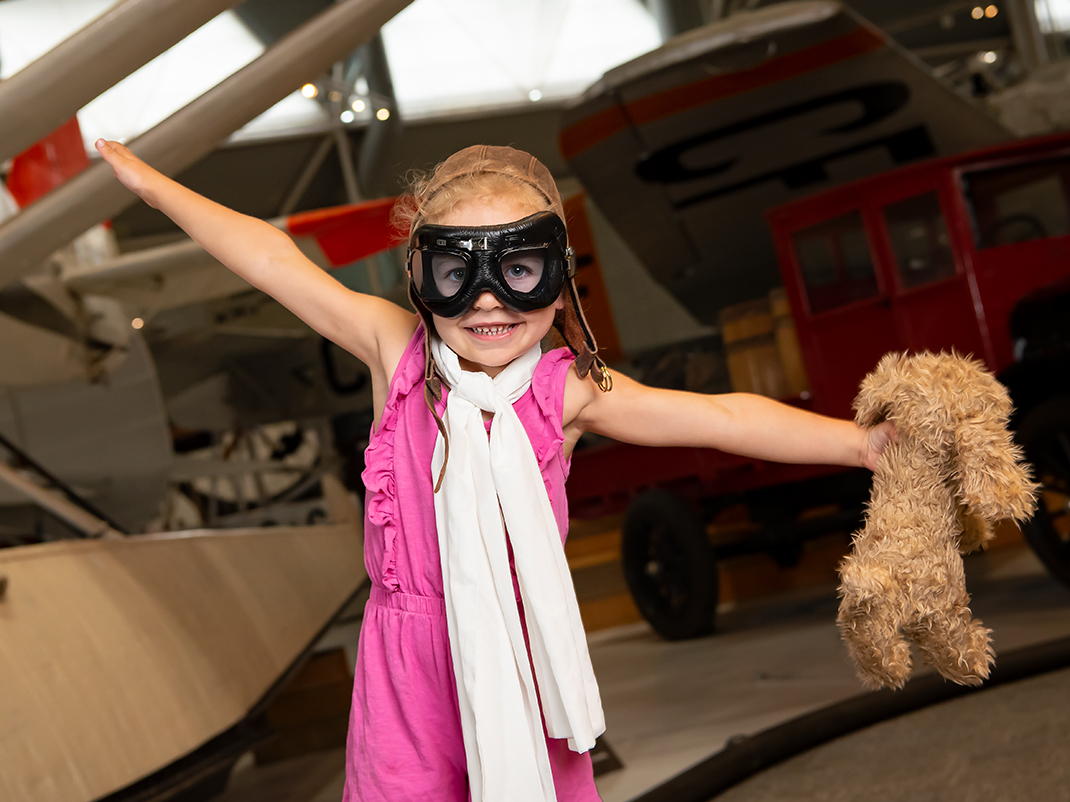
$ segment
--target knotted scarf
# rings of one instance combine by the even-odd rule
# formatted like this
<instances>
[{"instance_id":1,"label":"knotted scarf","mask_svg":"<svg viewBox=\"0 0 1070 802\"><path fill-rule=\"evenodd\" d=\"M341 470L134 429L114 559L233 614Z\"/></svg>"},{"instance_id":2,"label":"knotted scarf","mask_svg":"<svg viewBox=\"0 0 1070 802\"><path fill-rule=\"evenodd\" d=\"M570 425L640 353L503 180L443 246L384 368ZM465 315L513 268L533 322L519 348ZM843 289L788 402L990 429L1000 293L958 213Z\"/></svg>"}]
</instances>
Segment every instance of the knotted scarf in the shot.
<instances>
[{"instance_id":1,"label":"knotted scarf","mask_svg":"<svg viewBox=\"0 0 1070 802\"><path fill-rule=\"evenodd\" d=\"M450 389L444 419L450 441L448 461L435 504L449 634L458 691L472 802L550 802L556 798L543 728L552 738L568 738L570 748L579 753L591 749L604 729L604 719L575 594L546 487L529 438L512 405L527 391L542 353L538 345L512 362L493 379L483 372L462 371L456 354L435 337L431 348L440 375ZM530 663L512 578L505 532L512 547L530 645ZM433 453L432 472L439 476L447 451L440 433ZM493 414L489 438L481 412Z\"/></svg>"}]
</instances>

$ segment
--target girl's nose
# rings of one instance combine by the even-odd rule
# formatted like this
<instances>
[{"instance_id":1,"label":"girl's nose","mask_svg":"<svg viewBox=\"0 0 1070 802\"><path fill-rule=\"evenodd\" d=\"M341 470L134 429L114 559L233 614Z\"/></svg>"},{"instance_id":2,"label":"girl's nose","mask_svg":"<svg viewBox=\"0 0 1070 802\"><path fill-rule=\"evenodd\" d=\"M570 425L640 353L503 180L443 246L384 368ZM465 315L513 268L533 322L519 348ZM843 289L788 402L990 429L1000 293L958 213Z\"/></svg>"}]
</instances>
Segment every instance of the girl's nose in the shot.
<instances>
[{"instance_id":1,"label":"girl's nose","mask_svg":"<svg viewBox=\"0 0 1070 802\"><path fill-rule=\"evenodd\" d=\"M484 290L477 298L473 304L472 308L483 311L499 308L503 306L500 300L489 290Z\"/></svg>"}]
</instances>

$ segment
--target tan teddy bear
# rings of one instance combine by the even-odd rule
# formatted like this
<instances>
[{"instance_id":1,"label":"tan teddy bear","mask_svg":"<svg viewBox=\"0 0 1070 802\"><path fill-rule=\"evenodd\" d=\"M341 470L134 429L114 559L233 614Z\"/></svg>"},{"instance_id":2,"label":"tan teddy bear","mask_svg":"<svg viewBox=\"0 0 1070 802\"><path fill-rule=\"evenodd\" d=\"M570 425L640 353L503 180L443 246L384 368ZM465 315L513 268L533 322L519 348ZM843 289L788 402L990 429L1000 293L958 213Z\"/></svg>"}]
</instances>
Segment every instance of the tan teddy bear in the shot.
<instances>
[{"instance_id":1,"label":"tan teddy bear","mask_svg":"<svg viewBox=\"0 0 1070 802\"><path fill-rule=\"evenodd\" d=\"M970 615L961 554L982 546L993 536L993 524L1007 518L1026 520L1034 511L1036 487L1021 463L1022 455L1006 428L1012 406L1005 388L977 362L960 356L925 353L916 355L888 354L862 383L855 405L857 423L868 427L887 419L896 426L897 440L889 444L876 469L864 527L853 537L853 553L842 561L838 625L864 686L901 688L913 669L908 638L944 677L960 684L977 685L987 678L995 657L987 629Z\"/></svg>"}]
</instances>

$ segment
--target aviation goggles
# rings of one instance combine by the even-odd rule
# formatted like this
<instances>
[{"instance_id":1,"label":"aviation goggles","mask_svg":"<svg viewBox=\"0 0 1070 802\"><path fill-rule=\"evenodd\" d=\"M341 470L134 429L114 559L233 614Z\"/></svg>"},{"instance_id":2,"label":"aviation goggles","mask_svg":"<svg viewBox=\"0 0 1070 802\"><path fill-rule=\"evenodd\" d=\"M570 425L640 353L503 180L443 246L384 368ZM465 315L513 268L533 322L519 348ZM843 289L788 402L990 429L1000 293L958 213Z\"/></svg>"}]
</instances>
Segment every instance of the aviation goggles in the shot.
<instances>
[{"instance_id":1,"label":"aviation goggles","mask_svg":"<svg viewBox=\"0 0 1070 802\"><path fill-rule=\"evenodd\" d=\"M470 309L482 292L489 291L508 307L519 312L528 312L548 307L558 299L565 279L573 275L572 250L568 247L565 223L554 212L542 211L516 222L498 226L466 227L434 225L420 225L413 234L408 253L408 268L414 293L432 314L448 318L459 317Z\"/></svg>"}]
</instances>

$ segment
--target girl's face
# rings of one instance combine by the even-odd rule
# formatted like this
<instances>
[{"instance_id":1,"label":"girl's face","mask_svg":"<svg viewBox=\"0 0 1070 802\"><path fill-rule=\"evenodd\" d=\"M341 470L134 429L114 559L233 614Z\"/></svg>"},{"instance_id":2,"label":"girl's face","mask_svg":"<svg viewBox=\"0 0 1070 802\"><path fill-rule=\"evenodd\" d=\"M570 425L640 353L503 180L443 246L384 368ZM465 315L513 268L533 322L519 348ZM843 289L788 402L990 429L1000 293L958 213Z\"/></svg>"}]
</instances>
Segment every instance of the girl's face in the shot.
<instances>
[{"instance_id":1,"label":"girl's face","mask_svg":"<svg viewBox=\"0 0 1070 802\"><path fill-rule=\"evenodd\" d=\"M540 342L552 327L555 311L563 307L564 300L560 296L552 306L529 312L518 312L506 307L492 292L484 291L476 300L470 309L459 317L449 318L433 315L436 330L441 339L458 355L462 368L471 371L482 371L493 377L511 362ZM440 225L455 226L480 226L501 225L517 221L539 210L510 197L476 200L459 204L449 213L433 222Z\"/></svg>"}]
</instances>

